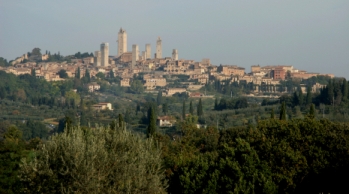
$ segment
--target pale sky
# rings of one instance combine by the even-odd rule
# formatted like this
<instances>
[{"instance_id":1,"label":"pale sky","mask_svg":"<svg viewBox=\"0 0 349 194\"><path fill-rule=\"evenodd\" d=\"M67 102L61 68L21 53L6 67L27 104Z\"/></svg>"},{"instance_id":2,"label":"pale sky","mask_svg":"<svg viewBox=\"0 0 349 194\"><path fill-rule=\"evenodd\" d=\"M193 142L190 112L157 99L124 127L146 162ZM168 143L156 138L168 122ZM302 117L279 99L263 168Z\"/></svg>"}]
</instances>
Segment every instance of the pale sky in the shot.
<instances>
[{"instance_id":1,"label":"pale sky","mask_svg":"<svg viewBox=\"0 0 349 194\"><path fill-rule=\"evenodd\" d=\"M246 68L246 72L250 72L250 65L292 65L298 69L322 73L332 73L339 77L349 78L349 0L343 0L220 0L216 1L208 0L178 0L174 1L158 0L94 0L62 0L58 1L42 0L0 0L0 56L8 60L12 60L36 47L40 47L43 53L48 50L54 53L59 51L63 55L69 55L78 52L92 52L99 50L101 42L109 42L110 55L117 55L117 33L121 27L126 30L128 37L128 50L132 50L132 44L138 44L141 51L145 50L145 44L150 43L152 47L152 56L154 55L156 40L159 35L163 41L163 56L171 57L172 49L177 49L180 59L192 59L200 62L202 58L210 58L214 65L224 64L237 65Z\"/></svg>"}]
</instances>

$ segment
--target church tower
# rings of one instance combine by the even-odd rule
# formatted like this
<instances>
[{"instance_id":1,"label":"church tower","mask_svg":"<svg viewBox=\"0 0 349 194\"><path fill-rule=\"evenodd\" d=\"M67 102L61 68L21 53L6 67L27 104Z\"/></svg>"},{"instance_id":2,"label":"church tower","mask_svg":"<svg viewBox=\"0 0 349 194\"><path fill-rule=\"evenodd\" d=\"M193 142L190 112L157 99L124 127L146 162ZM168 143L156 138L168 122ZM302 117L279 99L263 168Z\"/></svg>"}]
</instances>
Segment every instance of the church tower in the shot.
<instances>
[{"instance_id":1,"label":"church tower","mask_svg":"<svg viewBox=\"0 0 349 194\"><path fill-rule=\"evenodd\" d=\"M127 35L126 31L121 28L120 29L120 30L118 34L118 41L117 39L118 45L118 51L117 55L118 57L122 55L123 53L127 52Z\"/></svg>"}]
</instances>

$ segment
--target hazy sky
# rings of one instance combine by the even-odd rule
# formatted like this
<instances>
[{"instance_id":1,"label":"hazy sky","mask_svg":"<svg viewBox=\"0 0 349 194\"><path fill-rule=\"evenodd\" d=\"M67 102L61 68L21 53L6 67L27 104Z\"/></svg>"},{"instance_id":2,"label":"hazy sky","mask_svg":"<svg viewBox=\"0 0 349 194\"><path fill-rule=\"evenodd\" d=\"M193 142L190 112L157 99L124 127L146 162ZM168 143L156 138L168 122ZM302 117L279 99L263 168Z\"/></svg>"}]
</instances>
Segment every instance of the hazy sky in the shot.
<instances>
[{"instance_id":1,"label":"hazy sky","mask_svg":"<svg viewBox=\"0 0 349 194\"><path fill-rule=\"evenodd\" d=\"M110 55L117 55L117 34L121 26L128 32L128 50L132 50L132 44L138 44L141 51L145 50L145 44L150 43L152 47L152 57L155 50L156 39L159 35L163 41L163 56L171 56L172 49L178 49L179 58L199 60L209 57L214 65L229 64L241 66L246 68L246 72L250 72L250 65L292 65L296 68L312 72L331 73L349 78L349 0L341 0L223 0L216 1L208 0L178 0L174 1L158 0L93 0L61 0L57 1L41 0L0 0L0 57L12 60L36 47L41 48L42 52L48 50L54 53L59 51L63 55L75 54L77 52L93 52L99 49L101 42L109 42Z\"/></svg>"}]
</instances>

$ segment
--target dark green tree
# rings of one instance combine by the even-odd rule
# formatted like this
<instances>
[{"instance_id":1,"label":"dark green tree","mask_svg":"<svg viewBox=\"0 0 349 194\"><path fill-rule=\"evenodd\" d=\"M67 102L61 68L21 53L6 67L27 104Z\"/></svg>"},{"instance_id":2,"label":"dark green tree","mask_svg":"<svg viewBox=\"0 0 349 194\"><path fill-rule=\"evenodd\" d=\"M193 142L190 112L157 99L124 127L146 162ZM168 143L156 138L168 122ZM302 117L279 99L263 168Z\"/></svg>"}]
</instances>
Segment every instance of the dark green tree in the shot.
<instances>
[{"instance_id":1,"label":"dark green tree","mask_svg":"<svg viewBox=\"0 0 349 194\"><path fill-rule=\"evenodd\" d=\"M14 126L10 126L7 130L4 135L4 140L0 142L0 193L5 193L10 194L19 193L20 184L18 175L20 168L21 159L25 157L25 143L22 138L22 132Z\"/></svg>"},{"instance_id":2,"label":"dark green tree","mask_svg":"<svg viewBox=\"0 0 349 194\"><path fill-rule=\"evenodd\" d=\"M303 106L304 102L304 96L301 88L299 91L299 106Z\"/></svg>"},{"instance_id":3,"label":"dark green tree","mask_svg":"<svg viewBox=\"0 0 349 194\"><path fill-rule=\"evenodd\" d=\"M189 112L191 115L194 115L194 107L193 109L192 101L190 101Z\"/></svg>"},{"instance_id":4,"label":"dark green tree","mask_svg":"<svg viewBox=\"0 0 349 194\"><path fill-rule=\"evenodd\" d=\"M36 77L36 72L34 67L31 71L31 75L34 77Z\"/></svg>"},{"instance_id":5,"label":"dark green tree","mask_svg":"<svg viewBox=\"0 0 349 194\"><path fill-rule=\"evenodd\" d=\"M274 108L272 108L271 111L271 119L275 119Z\"/></svg>"},{"instance_id":6,"label":"dark green tree","mask_svg":"<svg viewBox=\"0 0 349 194\"><path fill-rule=\"evenodd\" d=\"M311 104L309 113L309 117L311 118L315 118L315 108L314 104Z\"/></svg>"},{"instance_id":7,"label":"dark green tree","mask_svg":"<svg viewBox=\"0 0 349 194\"><path fill-rule=\"evenodd\" d=\"M154 136L156 132L156 120L154 111L153 107L150 107L149 113L150 111L149 124L147 130L147 136L148 138Z\"/></svg>"},{"instance_id":8,"label":"dark green tree","mask_svg":"<svg viewBox=\"0 0 349 194\"><path fill-rule=\"evenodd\" d=\"M80 79L81 75L80 68L79 66L75 74L75 78L76 78Z\"/></svg>"},{"instance_id":9,"label":"dark green tree","mask_svg":"<svg viewBox=\"0 0 349 194\"><path fill-rule=\"evenodd\" d=\"M164 103L162 107L162 110L165 115L167 115L168 111L168 107L167 103Z\"/></svg>"},{"instance_id":10,"label":"dark green tree","mask_svg":"<svg viewBox=\"0 0 349 194\"><path fill-rule=\"evenodd\" d=\"M123 128L124 122L122 115L123 114L119 114L118 119L119 123L118 124L120 128Z\"/></svg>"},{"instance_id":11,"label":"dark green tree","mask_svg":"<svg viewBox=\"0 0 349 194\"><path fill-rule=\"evenodd\" d=\"M310 105L312 102L312 96L311 89L309 86L307 89L306 104L306 105Z\"/></svg>"},{"instance_id":12,"label":"dark green tree","mask_svg":"<svg viewBox=\"0 0 349 194\"><path fill-rule=\"evenodd\" d=\"M186 116L186 108L185 101L183 101L182 110L182 116L183 122L185 120Z\"/></svg>"},{"instance_id":13,"label":"dark green tree","mask_svg":"<svg viewBox=\"0 0 349 194\"><path fill-rule=\"evenodd\" d=\"M199 102L197 108L197 116L199 116L199 117L203 115L203 110L201 98L200 97Z\"/></svg>"},{"instance_id":14,"label":"dark green tree","mask_svg":"<svg viewBox=\"0 0 349 194\"><path fill-rule=\"evenodd\" d=\"M62 69L58 72L59 77L62 78L68 78L68 74L67 74L66 70Z\"/></svg>"},{"instance_id":15,"label":"dark green tree","mask_svg":"<svg viewBox=\"0 0 349 194\"><path fill-rule=\"evenodd\" d=\"M88 69L86 69L85 74L85 76L84 76L86 80L87 83L89 83L91 78L90 77L90 73Z\"/></svg>"},{"instance_id":16,"label":"dark green tree","mask_svg":"<svg viewBox=\"0 0 349 194\"><path fill-rule=\"evenodd\" d=\"M343 79L342 88L343 101L346 101L349 97L349 92L348 83L346 79Z\"/></svg>"},{"instance_id":17,"label":"dark green tree","mask_svg":"<svg viewBox=\"0 0 349 194\"><path fill-rule=\"evenodd\" d=\"M157 104L158 106L162 104L162 93L163 92L159 91L157 97Z\"/></svg>"},{"instance_id":18,"label":"dark green tree","mask_svg":"<svg viewBox=\"0 0 349 194\"><path fill-rule=\"evenodd\" d=\"M138 115L138 113L141 109L139 104L137 104L136 109L136 115Z\"/></svg>"},{"instance_id":19,"label":"dark green tree","mask_svg":"<svg viewBox=\"0 0 349 194\"><path fill-rule=\"evenodd\" d=\"M282 120L286 120L286 104L284 101L281 106L279 119Z\"/></svg>"},{"instance_id":20,"label":"dark green tree","mask_svg":"<svg viewBox=\"0 0 349 194\"><path fill-rule=\"evenodd\" d=\"M109 74L109 78L113 78L111 79L115 78L113 70L110 70Z\"/></svg>"},{"instance_id":21,"label":"dark green tree","mask_svg":"<svg viewBox=\"0 0 349 194\"><path fill-rule=\"evenodd\" d=\"M216 97L214 105L214 110L218 110L218 99Z\"/></svg>"}]
</instances>

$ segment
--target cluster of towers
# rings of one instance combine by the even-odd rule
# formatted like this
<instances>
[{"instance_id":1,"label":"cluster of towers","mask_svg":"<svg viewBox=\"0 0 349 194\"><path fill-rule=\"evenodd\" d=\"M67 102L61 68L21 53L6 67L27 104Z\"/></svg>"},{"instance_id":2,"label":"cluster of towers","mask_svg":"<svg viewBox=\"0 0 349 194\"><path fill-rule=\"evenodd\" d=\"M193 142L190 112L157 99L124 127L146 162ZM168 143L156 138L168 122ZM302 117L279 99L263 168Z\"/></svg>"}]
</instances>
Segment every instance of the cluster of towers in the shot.
<instances>
[{"instance_id":1,"label":"cluster of towers","mask_svg":"<svg viewBox=\"0 0 349 194\"><path fill-rule=\"evenodd\" d=\"M95 66L101 66L105 67L109 65L109 44L107 43L102 43L100 47L100 51L95 51L95 56L94 60ZM150 59L151 57L151 45L146 43L145 47L145 51L142 51L142 55L140 55L139 49L138 45L134 44L132 46L132 56L131 67L134 67L139 59L140 56L143 59ZM127 49L127 34L125 30L121 28L120 27L120 31L118 33L118 38L117 42L118 44L118 48L117 57L119 57L124 54L128 52ZM154 58L162 58L162 41L160 37L159 36L156 42L156 51L154 55ZM172 54L172 59L177 60L178 60L178 51L174 48Z\"/></svg>"},{"instance_id":2,"label":"cluster of towers","mask_svg":"<svg viewBox=\"0 0 349 194\"><path fill-rule=\"evenodd\" d=\"M95 51L94 60L94 65L97 66L101 66L105 67L109 65L109 44L107 43L102 43L100 46L100 51Z\"/></svg>"}]
</instances>

